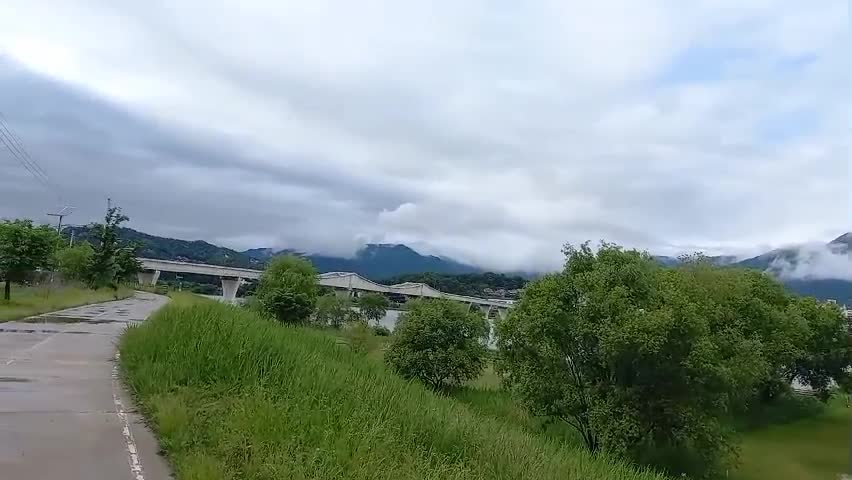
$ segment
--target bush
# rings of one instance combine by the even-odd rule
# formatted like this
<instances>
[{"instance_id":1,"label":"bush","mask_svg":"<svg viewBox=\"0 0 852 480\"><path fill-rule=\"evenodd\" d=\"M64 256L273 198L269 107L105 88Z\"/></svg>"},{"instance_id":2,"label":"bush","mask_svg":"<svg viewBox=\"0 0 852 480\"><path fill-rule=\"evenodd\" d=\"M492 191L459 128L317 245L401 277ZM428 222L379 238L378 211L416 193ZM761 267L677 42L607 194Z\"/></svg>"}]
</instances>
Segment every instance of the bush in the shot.
<instances>
[{"instance_id":1,"label":"bush","mask_svg":"<svg viewBox=\"0 0 852 480\"><path fill-rule=\"evenodd\" d=\"M55 264L64 281L84 281L86 278L88 266L94 253L93 247L86 242L81 242L76 245L63 248L59 250L55 253Z\"/></svg>"},{"instance_id":2,"label":"bush","mask_svg":"<svg viewBox=\"0 0 852 480\"><path fill-rule=\"evenodd\" d=\"M318 294L318 289L315 270L309 261L295 256L280 256L274 258L261 276L257 286L256 295L258 301L264 311L279 321L286 323L303 323L307 321L314 310Z\"/></svg>"},{"instance_id":3,"label":"bush","mask_svg":"<svg viewBox=\"0 0 852 480\"><path fill-rule=\"evenodd\" d=\"M361 296L358 300L359 309L364 317L368 320L374 321L377 325L381 319L385 316L389 304L387 298L381 294L369 293Z\"/></svg>"},{"instance_id":4,"label":"bush","mask_svg":"<svg viewBox=\"0 0 852 480\"><path fill-rule=\"evenodd\" d=\"M408 311L401 315L385 357L391 368L405 378L416 378L435 389L457 386L468 380L475 378L480 374L484 365L486 353L485 343L489 330L489 325L483 316L469 312L466 306L447 300L409 302Z\"/></svg>"},{"instance_id":5,"label":"bush","mask_svg":"<svg viewBox=\"0 0 852 480\"><path fill-rule=\"evenodd\" d=\"M376 336L385 336L383 337L391 336L391 331L386 327L382 325L376 325L372 327L373 331Z\"/></svg>"},{"instance_id":6,"label":"bush","mask_svg":"<svg viewBox=\"0 0 852 480\"><path fill-rule=\"evenodd\" d=\"M348 298L342 298L332 293L319 297L316 303L316 310L314 316L315 323L320 326L330 326L336 328L340 328L349 318L348 314L351 310L351 303Z\"/></svg>"}]
</instances>

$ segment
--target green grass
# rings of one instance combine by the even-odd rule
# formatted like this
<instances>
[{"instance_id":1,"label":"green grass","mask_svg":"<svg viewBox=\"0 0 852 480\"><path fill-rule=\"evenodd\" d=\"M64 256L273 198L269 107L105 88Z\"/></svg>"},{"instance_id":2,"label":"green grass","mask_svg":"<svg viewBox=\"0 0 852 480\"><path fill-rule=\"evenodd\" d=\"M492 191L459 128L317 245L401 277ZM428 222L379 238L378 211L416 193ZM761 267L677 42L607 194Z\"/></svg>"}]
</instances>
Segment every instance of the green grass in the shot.
<instances>
[{"instance_id":1,"label":"green grass","mask_svg":"<svg viewBox=\"0 0 852 480\"><path fill-rule=\"evenodd\" d=\"M850 458L850 436L852 424L852 408L845 407L845 399L835 398L821 412L780 425L764 426L745 432L742 437L741 464L731 475L732 480L818 480L839 478L839 473L848 473Z\"/></svg>"},{"instance_id":2,"label":"green grass","mask_svg":"<svg viewBox=\"0 0 852 480\"><path fill-rule=\"evenodd\" d=\"M501 418L497 410L487 411L478 400L436 395L417 383L405 381L390 373L370 355L356 354L328 332L279 326L242 309L214 303L193 304L178 298L143 325L129 329L120 344L122 368L127 381L151 421L180 480L243 479L402 479L661 479L657 476L602 457L596 458L570 445L533 432L513 420Z\"/></svg>"},{"instance_id":3,"label":"green grass","mask_svg":"<svg viewBox=\"0 0 852 480\"><path fill-rule=\"evenodd\" d=\"M131 289L121 288L116 292L109 289L94 290L78 287L67 286L58 288L49 289L45 287L21 287L13 284L9 303L0 299L0 322L25 318L31 316L77 306L114 300L129 297L134 293Z\"/></svg>"}]
</instances>

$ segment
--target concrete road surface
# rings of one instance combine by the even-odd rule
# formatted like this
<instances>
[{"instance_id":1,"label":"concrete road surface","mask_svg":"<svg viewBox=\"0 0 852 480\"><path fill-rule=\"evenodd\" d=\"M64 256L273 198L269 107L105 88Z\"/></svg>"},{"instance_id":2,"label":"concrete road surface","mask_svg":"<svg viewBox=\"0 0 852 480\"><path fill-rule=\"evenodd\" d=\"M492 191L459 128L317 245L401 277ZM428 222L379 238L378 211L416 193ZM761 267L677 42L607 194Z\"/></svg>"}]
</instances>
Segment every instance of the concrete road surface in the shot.
<instances>
[{"instance_id":1,"label":"concrete road surface","mask_svg":"<svg viewBox=\"0 0 852 480\"><path fill-rule=\"evenodd\" d=\"M64 310L21 321L0 323L0 480L163 480L171 477L163 459L157 455L158 448L155 440L136 413L132 402L116 378L115 359L115 343L127 325L142 321L166 302L166 297L141 292L128 299Z\"/></svg>"}]
</instances>

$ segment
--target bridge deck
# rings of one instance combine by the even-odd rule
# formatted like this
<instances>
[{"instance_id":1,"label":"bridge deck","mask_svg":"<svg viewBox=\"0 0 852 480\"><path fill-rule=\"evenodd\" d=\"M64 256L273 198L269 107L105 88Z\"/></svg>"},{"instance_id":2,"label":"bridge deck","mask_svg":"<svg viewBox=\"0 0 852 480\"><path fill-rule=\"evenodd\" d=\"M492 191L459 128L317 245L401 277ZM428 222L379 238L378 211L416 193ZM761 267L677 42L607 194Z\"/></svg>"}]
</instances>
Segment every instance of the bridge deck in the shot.
<instances>
[{"instance_id":1,"label":"bridge deck","mask_svg":"<svg viewBox=\"0 0 852 480\"><path fill-rule=\"evenodd\" d=\"M409 282L395 285L385 285L377 283L365 278L358 274L349 272L331 272L318 275L318 284L335 288L382 293L390 293L413 297L444 298L460 302L500 308L509 308L512 304L506 301L458 295L441 292L425 284ZM186 273L226 277L236 277L248 279L258 279L263 272L259 270L166 260L139 258L143 269L179 273Z\"/></svg>"}]
</instances>

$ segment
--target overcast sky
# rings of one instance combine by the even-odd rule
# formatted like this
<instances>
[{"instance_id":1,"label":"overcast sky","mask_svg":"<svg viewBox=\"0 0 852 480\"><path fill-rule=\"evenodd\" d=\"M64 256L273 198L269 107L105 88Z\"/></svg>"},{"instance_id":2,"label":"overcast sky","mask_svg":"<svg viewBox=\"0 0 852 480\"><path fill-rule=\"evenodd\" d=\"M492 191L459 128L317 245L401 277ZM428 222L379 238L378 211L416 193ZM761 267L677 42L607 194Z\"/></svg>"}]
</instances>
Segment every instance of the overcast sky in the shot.
<instances>
[{"instance_id":1,"label":"overcast sky","mask_svg":"<svg viewBox=\"0 0 852 480\"><path fill-rule=\"evenodd\" d=\"M850 229L849 113L850 49L847 4L845 0L628 0L508 2L502 1L251 1L7 0L0 3L0 112L49 176L49 189L37 182L0 146L0 217L27 216L47 220L43 213L66 201L79 208L68 220L78 224L98 219L109 196L132 218L130 226L154 234L205 240L235 248L288 247L331 254L349 254L366 242L406 243L423 252L441 254L491 268L529 270L559 265L562 243L604 239L665 254L697 250L741 253L797 242L827 241Z\"/></svg>"}]
</instances>

